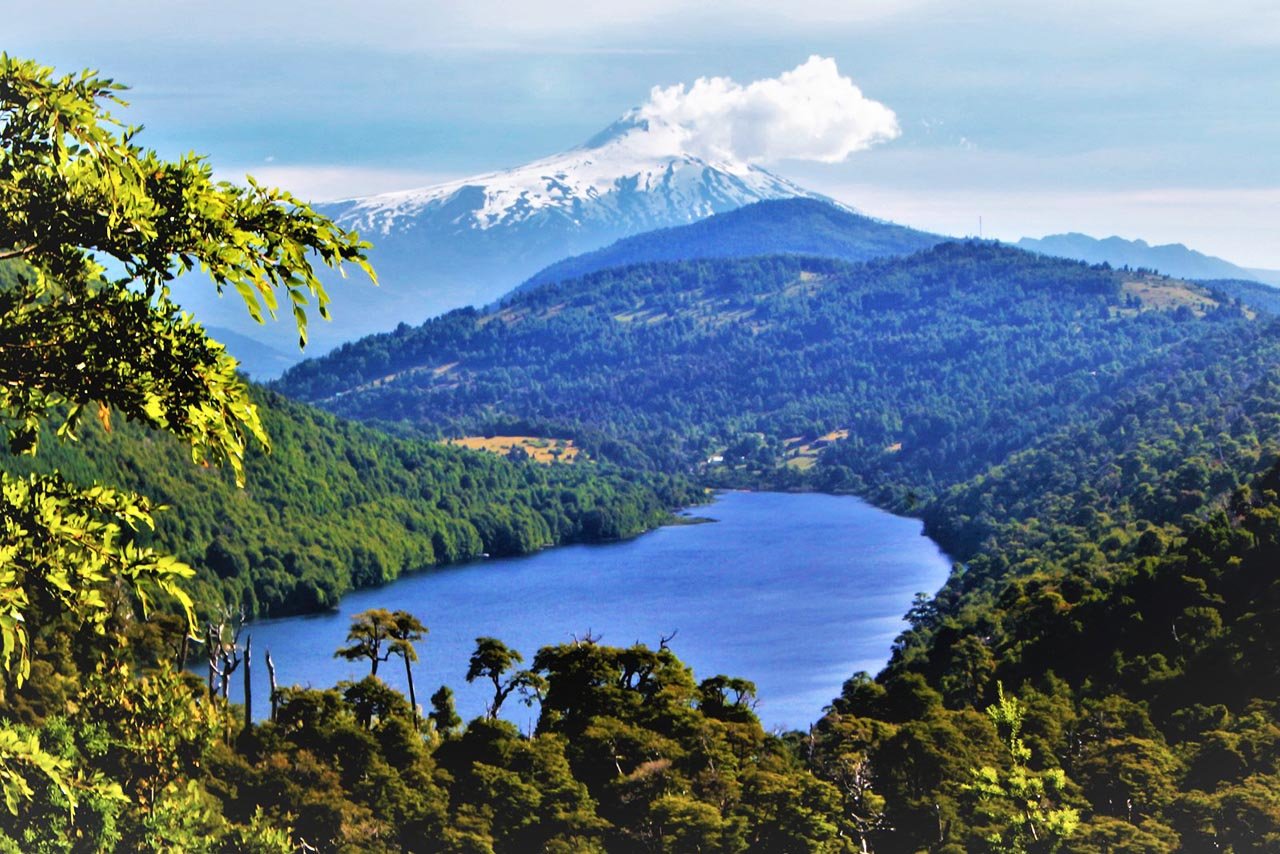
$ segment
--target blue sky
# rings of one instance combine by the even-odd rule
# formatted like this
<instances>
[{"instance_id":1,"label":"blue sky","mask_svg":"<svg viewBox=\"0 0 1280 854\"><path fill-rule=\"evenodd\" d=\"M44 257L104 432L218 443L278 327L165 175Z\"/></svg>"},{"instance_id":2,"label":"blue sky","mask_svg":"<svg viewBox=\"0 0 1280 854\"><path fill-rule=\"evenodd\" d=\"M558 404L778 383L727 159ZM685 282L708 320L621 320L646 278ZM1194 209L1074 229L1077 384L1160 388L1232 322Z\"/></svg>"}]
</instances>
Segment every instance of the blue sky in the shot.
<instances>
[{"instance_id":1,"label":"blue sky","mask_svg":"<svg viewBox=\"0 0 1280 854\"><path fill-rule=\"evenodd\" d=\"M1250 0L1152 3L1122 0L1059 3L812 0L798 10L763 0L708 4L696 12L669 0L630 4L526 2L404 3L375 0L341 3L266 0L212 4L151 0L121 4L68 0L52 6L23 5L4 14L4 49L68 70L90 65L133 86L128 119L148 125L143 140L167 153L200 150L228 177L248 171L318 199L409 187L518 164L577 144L650 95L650 89L721 75L742 83L778 76L814 55L829 57L865 94L895 112L902 134L834 164L792 159L766 163L768 168L872 214L954 234L974 233L981 215L986 235L1006 239L1071 230L1180 242L1249 266L1280 268L1280 4Z\"/></svg>"}]
</instances>

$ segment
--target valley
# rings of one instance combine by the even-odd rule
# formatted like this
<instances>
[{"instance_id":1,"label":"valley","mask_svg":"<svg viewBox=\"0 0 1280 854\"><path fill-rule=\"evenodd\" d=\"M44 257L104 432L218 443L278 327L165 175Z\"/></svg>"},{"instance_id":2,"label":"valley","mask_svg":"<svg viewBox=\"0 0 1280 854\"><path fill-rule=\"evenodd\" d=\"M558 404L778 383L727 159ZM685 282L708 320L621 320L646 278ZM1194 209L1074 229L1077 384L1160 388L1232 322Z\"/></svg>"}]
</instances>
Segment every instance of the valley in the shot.
<instances>
[{"instance_id":1,"label":"valley","mask_svg":"<svg viewBox=\"0 0 1280 854\"><path fill-rule=\"evenodd\" d=\"M745 86L721 75L663 87L588 142L518 167L314 205L254 180L226 181L201 157L140 148L117 83L92 71L65 74L0 53L0 409L8 450L0 464L0 851L441 852L448 854L847 854L1270 851L1280 834L1280 302L1260 250L1247 267L1177 245L1069 233L1015 243L948 236L871 217L769 170L801 160L831 168L857 152L905 138L866 170L928 182L931 156L1017 200L1033 158L1009 159L992 134L930 115L921 94L900 113L869 97L823 55ZM581 92L552 71L588 56L607 65L702 61L692 50L594 48L587 29L553 50L449 44L450 62L516 54L528 78L469 145L514 133L508 111L538 91ZM214 104L152 78L142 103ZM1184 203L1184 192L1130 190L1130 210ZM1071 181L1100 153L1052 150ZM342 111L342 120L392 146L400 134ZM1014 136L1076 142L1023 117ZM1264 205L1270 189L1191 196ZM266 123L253 132L252 162L271 165ZM881 64L875 87L902 96L902 77ZM370 78L397 93L409 80L388 65ZM979 116L978 104L936 85L930 92ZM280 109L273 76L249 88ZM287 115L289 147L312 144ZM353 84L323 73L325 93ZM1247 245L1207 226L1218 245Z\"/></svg>"},{"instance_id":2,"label":"valley","mask_svg":"<svg viewBox=\"0 0 1280 854\"><path fill-rule=\"evenodd\" d=\"M456 311L421 326L370 338L290 370L274 387L348 416L374 419L409 434L444 435L520 430L572 439L594 458L648 470L689 473L706 485L855 493L889 509L914 515L957 564L936 596L917 598L879 676L849 679L817 726L814 744L877 769L875 794L848 792L847 809L886 804L876 850L925 849L938 816L978 834L964 771L998 749L972 715L999 690L1016 683L1037 745L1081 792L1058 802L1081 804L1084 839L1161 849L1158 839L1238 839L1229 809L1273 782L1271 764L1242 758L1238 772L1197 777L1212 739L1246 737L1250 707L1268 693L1244 648L1273 602L1241 591L1271 584L1270 575L1238 575L1232 566L1256 566L1270 548L1255 533L1275 509L1275 461L1280 450L1280 358L1268 292L1037 256L972 240L859 263L802 255L647 260L643 241L627 265L517 290L492 309ZM1123 775L1136 766L1168 794L1148 799ZM1168 641L1142 628L1151 620L1169 623ZM451 365L447 381L416 365ZM392 377L375 387L357 385L372 374ZM1135 805L1116 811L1118 793Z\"/></svg>"}]
</instances>

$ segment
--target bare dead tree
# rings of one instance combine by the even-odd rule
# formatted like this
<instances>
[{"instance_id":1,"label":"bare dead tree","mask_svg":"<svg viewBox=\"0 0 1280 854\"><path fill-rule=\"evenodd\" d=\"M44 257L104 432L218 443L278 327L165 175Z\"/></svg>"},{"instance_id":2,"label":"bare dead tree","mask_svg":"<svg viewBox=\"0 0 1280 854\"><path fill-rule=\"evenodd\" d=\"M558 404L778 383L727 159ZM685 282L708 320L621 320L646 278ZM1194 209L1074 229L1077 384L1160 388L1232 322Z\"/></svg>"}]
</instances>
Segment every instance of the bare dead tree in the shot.
<instances>
[{"instance_id":1,"label":"bare dead tree","mask_svg":"<svg viewBox=\"0 0 1280 854\"><path fill-rule=\"evenodd\" d=\"M189 630L183 630L176 654L175 669L181 671L186 665L190 649L191 638Z\"/></svg>"},{"instance_id":2,"label":"bare dead tree","mask_svg":"<svg viewBox=\"0 0 1280 854\"><path fill-rule=\"evenodd\" d=\"M221 674L219 667L220 661L220 640L224 625L221 621L216 627L211 619L206 626L205 638L206 654L208 665L208 691L211 698L217 696L215 688L215 677Z\"/></svg>"},{"instance_id":3,"label":"bare dead tree","mask_svg":"<svg viewBox=\"0 0 1280 854\"><path fill-rule=\"evenodd\" d=\"M228 701L230 677L243 661L241 650L238 641L242 622L236 626L230 641L224 644L221 653L221 694L224 701Z\"/></svg>"},{"instance_id":4,"label":"bare dead tree","mask_svg":"<svg viewBox=\"0 0 1280 854\"><path fill-rule=\"evenodd\" d=\"M574 646L583 645L596 645L604 636L595 634L588 628L584 635L580 637L575 633L570 635Z\"/></svg>"},{"instance_id":5,"label":"bare dead tree","mask_svg":"<svg viewBox=\"0 0 1280 854\"><path fill-rule=\"evenodd\" d=\"M275 666L268 648L265 654L265 660L268 673L270 691L271 713L271 719L274 723L277 717L278 698Z\"/></svg>"},{"instance_id":6,"label":"bare dead tree","mask_svg":"<svg viewBox=\"0 0 1280 854\"><path fill-rule=\"evenodd\" d=\"M674 629L670 634L660 635L659 651L669 649L669 643L675 638L678 633L678 629Z\"/></svg>"},{"instance_id":7,"label":"bare dead tree","mask_svg":"<svg viewBox=\"0 0 1280 854\"><path fill-rule=\"evenodd\" d=\"M820 762L821 776L841 790L845 816L858 838L860 849L865 854L870 853L870 840L874 834L894 830L884 811L876 806L873 788L875 778L870 759L863 753L843 753ZM939 814L939 832L941 839L945 834Z\"/></svg>"},{"instance_id":8,"label":"bare dead tree","mask_svg":"<svg viewBox=\"0 0 1280 854\"><path fill-rule=\"evenodd\" d=\"M209 688L212 696L220 695L224 701L228 700L230 677L243 661L239 640L246 618L242 608L234 617L230 608L225 608L216 624L211 619L206 626L206 653L209 664ZM215 675L219 681L215 692Z\"/></svg>"}]
</instances>

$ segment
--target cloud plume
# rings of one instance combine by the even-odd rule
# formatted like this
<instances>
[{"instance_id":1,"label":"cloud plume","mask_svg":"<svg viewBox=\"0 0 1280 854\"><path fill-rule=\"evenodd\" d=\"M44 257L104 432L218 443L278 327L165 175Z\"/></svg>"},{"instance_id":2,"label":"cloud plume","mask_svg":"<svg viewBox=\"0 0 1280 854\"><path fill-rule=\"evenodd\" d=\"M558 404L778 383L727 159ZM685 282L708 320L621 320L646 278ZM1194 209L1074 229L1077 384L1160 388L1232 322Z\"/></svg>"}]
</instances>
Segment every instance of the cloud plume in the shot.
<instances>
[{"instance_id":1,"label":"cloud plume","mask_svg":"<svg viewBox=\"0 0 1280 854\"><path fill-rule=\"evenodd\" d=\"M682 138L681 149L704 158L757 163L791 159L836 163L877 143L891 140L901 134L897 119L890 107L866 97L850 78L841 75L834 60L812 55L805 63L778 76L743 85L725 77L700 78L687 88L684 84L652 88L648 102L638 109L638 117L675 128Z\"/></svg>"}]
</instances>

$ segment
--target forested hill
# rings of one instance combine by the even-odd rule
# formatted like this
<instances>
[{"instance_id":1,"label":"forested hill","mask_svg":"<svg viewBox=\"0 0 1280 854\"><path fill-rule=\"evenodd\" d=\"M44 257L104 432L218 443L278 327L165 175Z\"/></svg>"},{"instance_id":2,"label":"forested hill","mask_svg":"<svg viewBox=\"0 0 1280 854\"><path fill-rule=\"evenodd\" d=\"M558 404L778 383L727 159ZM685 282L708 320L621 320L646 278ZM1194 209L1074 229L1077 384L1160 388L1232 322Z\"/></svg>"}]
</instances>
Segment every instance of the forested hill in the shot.
<instances>
[{"instance_id":1,"label":"forested hill","mask_svg":"<svg viewBox=\"0 0 1280 854\"><path fill-rule=\"evenodd\" d=\"M745 257L786 254L836 258L848 261L863 261L879 257L905 255L934 246L946 238L853 213L820 200L799 198L762 201L688 225L653 231L623 239L599 250L565 259L543 269L516 288L517 292L552 282L569 280L610 268L646 262Z\"/></svg>"},{"instance_id":2,"label":"forested hill","mask_svg":"<svg viewBox=\"0 0 1280 854\"><path fill-rule=\"evenodd\" d=\"M515 422L569 432L602 453L676 469L723 455L722 480L741 479L743 466L765 472L771 484L808 484L884 495L886 501L922 499L1070 430L1091 431L1137 395L1156 392L1202 411L1205 370L1224 372L1211 386L1227 411L1276 363L1276 348L1265 322L1232 301L1180 281L1097 268L982 243L949 243L910 257L857 264L791 257L650 264L611 270L515 296L495 312L458 311L419 327L363 340L290 370L277 388L352 417L407 421L448 432L469 432Z\"/></svg>"},{"instance_id":3,"label":"forested hill","mask_svg":"<svg viewBox=\"0 0 1280 854\"><path fill-rule=\"evenodd\" d=\"M751 712L751 683L719 674L697 682L668 649L609 648L588 641L541 649L517 677L542 688L534 732L479 718L462 729L445 690L432 695L429 722L377 681L282 692L276 718L224 744L217 721L184 741L169 776L191 786L212 836L262 821L322 850L405 851L656 850L687 851L1195 851L1267 851L1280 836L1278 679L1280 476L1272 469L1280 433L1280 355L1273 321L1183 282L1045 260L988 245L950 244L912 258L861 266L793 258L642 266L538 290L492 315L461 311L416 333L451 352L420 351L426 384L429 406L462 421L468 395L487 390L489 417L514 417L497 400L580 424L600 448L660 462L719 447L731 466L707 472L719 478L767 477L922 501L932 531L962 560L937 598L918 600L884 673L854 676L808 733L768 735ZM203 567L194 590L202 603L242 593L261 610L311 607L420 558L537 544L543 532L569 539L642 524L682 496L653 475L635 481L583 466L537 467L394 438L266 393L266 425L277 451L250 461L248 490L236 493L219 470L195 469L176 445L117 424L110 435L85 427L81 451L49 440L37 459L73 477L135 486L183 510L162 515L161 536ZM147 839L137 805L155 796L120 768L148 767L199 707L171 676L90 678L94 654L40 638L50 651L13 701L62 755L126 780L129 800L87 800L77 812L86 839ZM57 788L39 780L40 823L0 816L8 839L70 838ZM188 697L161 727L135 732L135 708ZM171 639L136 625L129 649L170 655ZM71 719L55 714L78 679L94 686ZM795 456L772 436L801 440L820 457ZM687 446L676 441L681 418L693 425ZM378 400L356 391L338 402Z\"/></svg>"},{"instance_id":4,"label":"forested hill","mask_svg":"<svg viewBox=\"0 0 1280 854\"><path fill-rule=\"evenodd\" d=\"M1202 280L1199 284L1209 289L1239 300L1253 309L1280 316L1280 287L1274 286L1251 280L1231 279Z\"/></svg>"},{"instance_id":5,"label":"forested hill","mask_svg":"<svg viewBox=\"0 0 1280 854\"><path fill-rule=\"evenodd\" d=\"M260 617L330 608L350 589L389 581L405 571L482 556L528 553L553 544L631 536L663 522L669 508L700 500L685 484L667 477L621 472L608 466L518 463L495 456L421 441L398 439L264 391L258 395L264 423L274 447L269 455L256 448L248 456L246 489L236 489L229 471L193 467L189 453L169 437L148 433L129 423L115 423L110 434L87 418L77 444L46 438L38 458L5 458L8 470L57 470L74 483L106 483L133 490L177 509L158 513L156 540L197 569L198 577L186 586L205 613L225 602Z\"/></svg>"}]
</instances>

